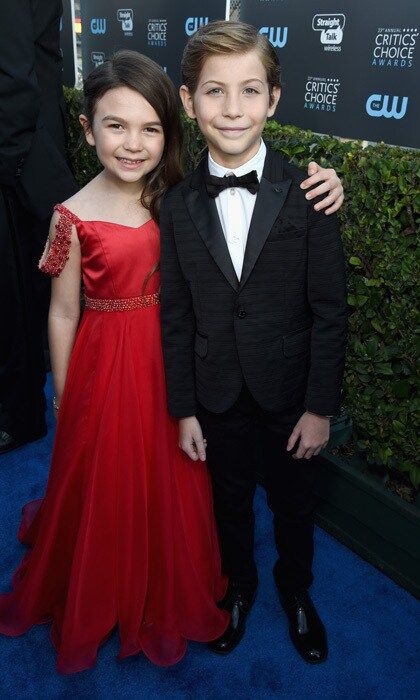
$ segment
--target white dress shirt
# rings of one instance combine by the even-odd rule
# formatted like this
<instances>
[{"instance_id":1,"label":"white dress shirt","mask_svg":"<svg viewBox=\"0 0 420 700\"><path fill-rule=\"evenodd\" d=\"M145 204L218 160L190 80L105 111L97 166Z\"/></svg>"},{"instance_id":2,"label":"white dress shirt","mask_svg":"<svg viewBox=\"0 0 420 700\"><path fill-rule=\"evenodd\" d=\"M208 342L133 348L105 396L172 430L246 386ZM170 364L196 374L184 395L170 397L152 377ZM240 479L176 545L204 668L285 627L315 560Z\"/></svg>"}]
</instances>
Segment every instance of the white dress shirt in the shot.
<instances>
[{"instance_id":1,"label":"white dress shirt","mask_svg":"<svg viewBox=\"0 0 420 700\"><path fill-rule=\"evenodd\" d=\"M216 204L221 224L235 271L239 280L241 276L248 233L257 195L250 193L246 188L229 188L222 191L215 199ZM209 152L208 159L209 173L218 177L233 174L239 177L251 171L256 170L259 182L261 180L266 154L266 146L262 140L260 147L256 155L251 159L237 168L231 169L222 166L215 162Z\"/></svg>"}]
</instances>

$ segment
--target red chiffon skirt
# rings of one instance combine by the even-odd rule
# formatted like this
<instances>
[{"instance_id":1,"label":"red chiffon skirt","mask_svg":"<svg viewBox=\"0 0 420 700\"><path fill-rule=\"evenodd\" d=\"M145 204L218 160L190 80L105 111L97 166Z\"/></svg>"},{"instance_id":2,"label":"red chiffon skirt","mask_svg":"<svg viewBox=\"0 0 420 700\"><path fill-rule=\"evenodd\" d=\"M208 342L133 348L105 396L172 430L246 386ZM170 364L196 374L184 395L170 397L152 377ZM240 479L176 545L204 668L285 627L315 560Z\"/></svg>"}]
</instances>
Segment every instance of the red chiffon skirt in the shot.
<instances>
[{"instance_id":1,"label":"red chiffon skirt","mask_svg":"<svg viewBox=\"0 0 420 700\"><path fill-rule=\"evenodd\" d=\"M26 505L18 537L31 547L14 576L12 593L0 595L0 633L19 636L35 624L52 621L51 637L58 654L57 669L65 674L89 668L95 663L98 648L117 625L120 637L120 658L143 652L154 664L167 665L177 662L185 653L188 640L203 642L219 637L228 626L228 614L217 607L217 601L224 596L226 581L221 574L209 476L205 464L191 461L178 448L177 423L168 417L160 338L159 307L113 313L85 311L72 354L58 422L50 474L45 499Z\"/></svg>"}]
</instances>

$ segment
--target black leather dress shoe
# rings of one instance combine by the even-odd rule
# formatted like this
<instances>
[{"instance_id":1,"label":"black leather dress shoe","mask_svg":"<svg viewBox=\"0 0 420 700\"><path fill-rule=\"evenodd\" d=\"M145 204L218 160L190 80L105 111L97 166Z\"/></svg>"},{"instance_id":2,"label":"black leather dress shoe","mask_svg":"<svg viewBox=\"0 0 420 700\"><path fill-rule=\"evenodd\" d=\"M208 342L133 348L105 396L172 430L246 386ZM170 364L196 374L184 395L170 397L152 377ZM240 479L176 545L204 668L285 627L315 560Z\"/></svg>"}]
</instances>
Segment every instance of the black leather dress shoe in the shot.
<instances>
[{"instance_id":1,"label":"black leather dress shoe","mask_svg":"<svg viewBox=\"0 0 420 700\"><path fill-rule=\"evenodd\" d=\"M245 624L247 615L251 608L255 598L255 593L245 595L239 591L229 590L225 597L218 606L231 612L231 620L229 625L223 635L208 644L209 649L217 654L226 655L233 651L239 643L244 635L246 627Z\"/></svg>"},{"instance_id":2,"label":"black leather dress shoe","mask_svg":"<svg viewBox=\"0 0 420 700\"><path fill-rule=\"evenodd\" d=\"M296 593L281 602L289 620L289 631L290 637L296 649L302 658L308 663L315 664L322 662L327 658L328 652L326 631L307 590Z\"/></svg>"}]
</instances>

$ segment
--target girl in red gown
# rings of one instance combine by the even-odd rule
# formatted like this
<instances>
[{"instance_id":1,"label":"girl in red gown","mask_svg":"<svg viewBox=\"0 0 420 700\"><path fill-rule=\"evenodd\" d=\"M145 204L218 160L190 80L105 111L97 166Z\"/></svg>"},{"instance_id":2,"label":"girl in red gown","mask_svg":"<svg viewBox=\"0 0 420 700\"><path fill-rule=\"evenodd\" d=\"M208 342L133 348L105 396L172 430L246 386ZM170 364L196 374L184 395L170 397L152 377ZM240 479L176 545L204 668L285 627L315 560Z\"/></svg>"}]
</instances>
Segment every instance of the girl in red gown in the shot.
<instances>
[{"instance_id":1,"label":"girl in red gown","mask_svg":"<svg viewBox=\"0 0 420 700\"><path fill-rule=\"evenodd\" d=\"M143 652L154 664L173 664L184 656L188 639L203 642L219 637L228 625L228 614L216 607L227 586L221 574L209 479L202 454L191 460L178 448L177 424L167 415L159 317L159 250L158 207L164 189L179 180L179 115L173 85L156 63L136 53L124 51L94 70L85 83L85 112L80 119L88 142L95 147L104 170L66 204L57 206L51 223L50 238L39 267L54 277L49 318L50 344L58 421L49 479L45 499L26 505L18 537L31 548L14 575L12 592L0 596L0 633L19 636L36 623L52 622L51 637L58 654L57 670L65 674L94 666L98 647L117 625L120 637L120 658ZM85 293L85 310L79 324L80 276Z\"/></svg>"}]
</instances>

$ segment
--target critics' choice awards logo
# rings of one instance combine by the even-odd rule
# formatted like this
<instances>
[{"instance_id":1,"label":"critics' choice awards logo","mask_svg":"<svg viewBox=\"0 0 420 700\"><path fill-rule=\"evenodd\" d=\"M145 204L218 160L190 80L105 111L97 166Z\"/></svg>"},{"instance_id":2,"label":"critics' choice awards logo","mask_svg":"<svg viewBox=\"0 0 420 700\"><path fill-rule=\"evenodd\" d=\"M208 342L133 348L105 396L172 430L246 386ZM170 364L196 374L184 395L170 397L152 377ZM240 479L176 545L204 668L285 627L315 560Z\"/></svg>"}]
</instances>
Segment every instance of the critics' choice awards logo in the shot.
<instances>
[{"instance_id":1,"label":"critics' choice awards logo","mask_svg":"<svg viewBox=\"0 0 420 700\"><path fill-rule=\"evenodd\" d=\"M117 9L117 19L121 24L121 29L125 36L133 36L133 31L134 22L133 20L134 14L132 9Z\"/></svg>"},{"instance_id":2,"label":"critics' choice awards logo","mask_svg":"<svg viewBox=\"0 0 420 700\"><path fill-rule=\"evenodd\" d=\"M411 68L413 65L416 43L419 35L418 28L383 28L379 27L375 38L371 65L382 68L394 67L402 69L407 68Z\"/></svg>"},{"instance_id":3,"label":"critics' choice awards logo","mask_svg":"<svg viewBox=\"0 0 420 700\"><path fill-rule=\"evenodd\" d=\"M288 27L261 27L259 30L259 34L267 36L267 37L274 48L282 48L286 45L287 41L288 33Z\"/></svg>"},{"instance_id":4,"label":"critics' choice awards logo","mask_svg":"<svg viewBox=\"0 0 420 700\"><path fill-rule=\"evenodd\" d=\"M329 112L335 112L337 107L337 102L339 94L340 82L339 78L324 78L308 76L305 87L304 109Z\"/></svg>"},{"instance_id":5,"label":"critics' choice awards logo","mask_svg":"<svg viewBox=\"0 0 420 700\"><path fill-rule=\"evenodd\" d=\"M95 52L91 52L91 60L95 68L103 64L105 60L105 55L103 52L99 52L93 51Z\"/></svg>"},{"instance_id":6,"label":"critics' choice awards logo","mask_svg":"<svg viewBox=\"0 0 420 700\"><path fill-rule=\"evenodd\" d=\"M90 29L91 33L95 35L102 34L102 35L106 33L107 29L107 22L106 18L92 18L90 22Z\"/></svg>"},{"instance_id":7,"label":"critics' choice awards logo","mask_svg":"<svg viewBox=\"0 0 420 700\"><path fill-rule=\"evenodd\" d=\"M188 17L185 22L185 32L188 37L192 36L200 27L205 26L209 23L209 17Z\"/></svg>"},{"instance_id":8,"label":"critics' choice awards logo","mask_svg":"<svg viewBox=\"0 0 420 700\"><path fill-rule=\"evenodd\" d=\"M315 14L312 21L312 29L315 31L320 32L320 41L325 51L341 52L341 44L343 37L343 32L346 20L346 15L339 13L333 13L331 14Z\"/></svg>"},{"instance_id":9,"label":"critics' choice awards logo","mask_svg":"<svg viewBox=\"0 0 420 700\"><path fill-rule=\"evenodd\" d=\"M167 19L149 19L147 23L147 42L149 46L153 46L162 47L167 45Z\"/></svg>"},{"instance_id":10,"label":"critics' choice awards logo","mask_svg":"<svg viewBox=\"0 0 420 700\"><path fill-rule=\"evenodd\" d=\"M407 111L408 101L408 97L393 96L377 94L371 94L366 101L366 111L369 116L378 118L379 117L384 117L388 119L393 118L399 120L403 118Z\"/></svg>"}]
</instances>

